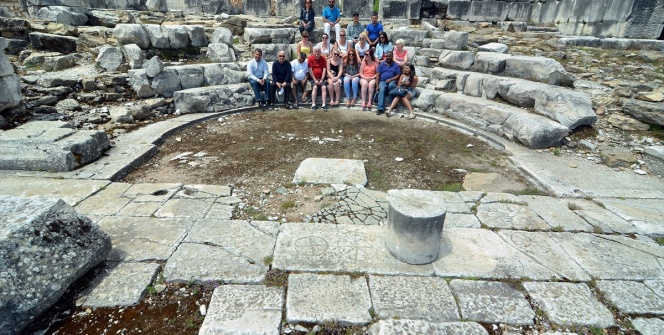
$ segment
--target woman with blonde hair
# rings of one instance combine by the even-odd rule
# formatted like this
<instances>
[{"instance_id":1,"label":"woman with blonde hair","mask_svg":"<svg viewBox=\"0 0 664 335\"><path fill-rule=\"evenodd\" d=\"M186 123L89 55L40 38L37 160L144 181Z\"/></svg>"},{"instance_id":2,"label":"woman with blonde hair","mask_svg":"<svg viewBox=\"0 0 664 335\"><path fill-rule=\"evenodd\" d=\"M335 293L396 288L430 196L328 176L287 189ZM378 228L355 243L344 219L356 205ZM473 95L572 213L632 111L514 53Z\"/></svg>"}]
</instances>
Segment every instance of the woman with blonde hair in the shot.
<instances>
[{"instance_id":1,"label":"woman with blonde hair","mask_svg":"<svg viewBox=\"0 0 664 335\"><path fill-rule=\"evenodd\" d=\"M362 109L364 110L368 109L371 110L372 104L372 100L376 84L377 67L378 63L375 59L373 49L369 49L366 54L361 66L360 67L360 79L362 102Z\"/></svg>"},{"instance_id":2,"label":"woman with blonde hair","mask_svg":"<svg viewBox=\"0 0 664 335\"><path fill-rule=\"evenodd\" d=\"M398 39L395 43L396 47L394 49L393 54L394 58L393 60L398 64L403 67L404 64L408 62L408 52L404 47L405 43L403 39Z\"/></svg>"},{"instance_id":3,"label":"woman with blonde hair","mask_svg":"<svg viewBox=\"0 0 664 335\"><path fill-rule=\"evenodd\" d=\"M357 55L361 58L359 59L364 59L366 53L370 48L371 47L368 41L368 36L365 31L359 35L359 40L355 45L355 50L357 51Z\"/></svg>"},{"instance_id":4,"label":"woman with blonde hair","mask_svg":"<svg viewBox=\"0 0 664 335\"><path fill-rule=\"evenodd\" d=\"M334 45L333 50L341 51L340 52L342 57L345 58L347 54L349 49L353 48L353 43L346 38L346 31L342 28L339 33L339 40L336 41Z\"/></svg>"},{"instance_id":5,"label":"woman with blonde hair","mask_svg":"<svg viewBox=\"0 0 664 335\"><path fill-rule=\"evenodd\" d=\"M305 31L301 33L302 39L301 41L297 43L297 55L301 55L299 54L304 53L308 56L307 57L311 55L313 48L313 47L312 43L308 40L309 34L307 31Z\"/></svg>"},{"instance_id":6,"label":"woman with blonde hair","mask_svg":"<svg viewBox=\"0 0 664 335\"><path fill-rule=\"evenodd\" d=\"M330 99L330 106L339 106L341 86L344 68L343 64L343 60L341 57L340 51L334 50L332 55L327 62L328 84L327 86ZM336 96L336 100L334 99Z\"/></svg>"}]
</instances>

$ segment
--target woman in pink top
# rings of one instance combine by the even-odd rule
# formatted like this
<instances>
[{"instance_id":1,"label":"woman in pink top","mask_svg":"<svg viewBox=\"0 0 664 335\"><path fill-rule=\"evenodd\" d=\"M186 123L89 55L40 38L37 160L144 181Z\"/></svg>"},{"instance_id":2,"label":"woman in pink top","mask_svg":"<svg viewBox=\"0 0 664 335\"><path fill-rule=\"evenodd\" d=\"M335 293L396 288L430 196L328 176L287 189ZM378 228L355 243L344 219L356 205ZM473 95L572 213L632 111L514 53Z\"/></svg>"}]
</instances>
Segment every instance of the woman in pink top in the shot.
<instances>
[{"instance_id":1,"label":"woman in pink top","mask_svg":"<svg viewBox=\"0 0 664 335\"><path fill-rule=\"evenodd\" d=\"M404 49L404 43L405 43L403 39L399 39L395 42L396 46L393 54L394 58L394 62L398 63L399 65L403 67L403 66L408 60L408 53L406 49Z\"/></svg>"},{"instance_id":2,"label":"woman in pink top","mask_svg":"<svg viewBox=\"0 0 664 335\"><path fill-rule=\"evenodd\" d=\"M362 106L363 110L369 109L370 110L372 106L372 100L376 83L376 72L378 63L375 59L373 49L369 49L366 54L360 68L360 79L361 88Z\"/></svg>"}]
</instances>

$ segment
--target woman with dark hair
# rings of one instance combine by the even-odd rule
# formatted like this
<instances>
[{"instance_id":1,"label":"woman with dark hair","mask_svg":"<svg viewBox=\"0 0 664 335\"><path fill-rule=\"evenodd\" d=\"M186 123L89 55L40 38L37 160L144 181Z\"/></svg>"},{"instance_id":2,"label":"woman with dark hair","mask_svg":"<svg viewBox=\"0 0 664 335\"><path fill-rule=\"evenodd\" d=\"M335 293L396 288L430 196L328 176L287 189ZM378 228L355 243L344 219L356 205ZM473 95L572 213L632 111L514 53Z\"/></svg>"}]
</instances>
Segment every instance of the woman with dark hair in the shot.
<instances>
[{"instance_id":1,"label":"woman with dark hair","mask_svg":"<svg viewBox=\"0 0 664 335\"><path fill-rule=\"evenodd\" d=\"M389 93L390 97L394 97L388 110L385 114L389 117L392 113L397 104L401 101L405 107L409 110L409 119L415 119L415 114L411 105L410 100L418 95L417 87L418 79L417 75L415 73L415 66L411 63L406 63L403 68L403 72L398 80L397 87L393 88Z\"/></svg>"},{"instance_id":2,"label":"woman with dark hair","mask_svg":"<svg viewBox=\"0 0 664 335\"><path fill-rule=\"evenodd\" d=\"M358 94L358 90L360 79L360 72L359 74L360 67L359 62L359 58L355 49L350 49L344 63L344 73L345 75L343 80L344 84L344 90L346 97L346 103L347 109L355 105Z\"/></svg>"},{"instance_id":3,"label":"woman with dark hair","mask_svg":"<svg viewBox=\"0 0 664 335\"><path fill-rule=\"evenodd\" d=\"M315 13L312 7L312 0L305 0L304 7L301 11L300 17L299 28L300 33L306 30L309 33L314 30L315 23L314 18Z\"/></svg>"},{"instance_id":4,"label":"woman with dark hair","mask_svg":"<svg viewBox=\"0 0 664 335\"><path fill-rule=\"evenodd\" d=\"M376 78L377 72L376 72L378 63L375 59L373 49L369 49L366 54L362 63L360 67L360 79L362 102L362 109L364 110L368 109L371 110L372 104L372 98L374 94L374 90L376 86Z\"/></svg>"},{"instance_id":5,"label":"woman with dark hair","mask_svg":"<svg viewBox=\"0 0 664 335\"><path fill-rule=\"evenodd\" d=\"M305 31L301 33L302 39L301 41L297 43L297 55L300 55L300 53L304 53L308 56L307 57L311 55L313 50L313 46L311 42L309 40L309 35L307 31Z\"/></svg>"},{"instance_id":6,"label":"woman with dark hair","mask_svg":"<svg viewBox=\"0 0 664 335\"><path fill-rule=\"evenodd\" d=\"M375 49L375 56L378 62L383 62L386 58L387 53L393 51L393 46L391 42L389 41L388 36L385 32L381 32L379 36L378 42Z\"/></svg>"}]
</instances>

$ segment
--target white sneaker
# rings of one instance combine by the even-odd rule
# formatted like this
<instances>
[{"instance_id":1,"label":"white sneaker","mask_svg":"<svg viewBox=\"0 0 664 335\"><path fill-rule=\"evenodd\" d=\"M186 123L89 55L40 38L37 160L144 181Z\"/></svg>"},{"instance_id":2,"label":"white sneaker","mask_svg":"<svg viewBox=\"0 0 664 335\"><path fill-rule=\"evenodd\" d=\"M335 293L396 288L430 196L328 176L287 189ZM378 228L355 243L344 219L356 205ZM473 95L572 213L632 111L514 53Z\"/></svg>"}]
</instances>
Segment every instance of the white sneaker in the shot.
<instances>
[{"instance_id":1,"label":"white sneaker","mask_svg":"<svg viewBox=\"0 0 664 335\"><path fill-rule=\"evenodd\" d=\"M284 88L282 87L278 93L279 95L283 95L284 93Z\"/></svg>"}]
</instances>

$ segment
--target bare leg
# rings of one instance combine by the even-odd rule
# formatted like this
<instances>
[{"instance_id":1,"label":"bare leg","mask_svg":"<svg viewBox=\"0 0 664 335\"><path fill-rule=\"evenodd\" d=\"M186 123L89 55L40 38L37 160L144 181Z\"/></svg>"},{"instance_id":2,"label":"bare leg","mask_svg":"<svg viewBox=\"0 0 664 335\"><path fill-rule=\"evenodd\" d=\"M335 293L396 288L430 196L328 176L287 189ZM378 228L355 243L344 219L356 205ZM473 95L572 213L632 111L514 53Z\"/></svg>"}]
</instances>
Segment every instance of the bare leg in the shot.
<instances>
[{"instance_id":1,"label":"bare leg","mask_svg":"<svg viewBox=\"0 0 664 335\"><path fill-rule=\"evenodd\" d=\"M327 89L325 87L321 87L322 95L322 106L325 106L326 104Z\"/></svg>"},{"instance_id":2,"label":"bare leg","mask_svg":"<svg viewBox=\"0 0 664 335\"><path fill-rule=\"evenodd\" d=\"M335 105L338 105L340 101L341 81L337 81L334 89L336 96Z\"/></svg>"},{"instance_id":3,"label":"bare leg","mask_svg":"<svg viewBox=\"0 0 664 335\"><path fill-rule=\"evenodd\" d=\"M411 98L410 94L408 94L404 97L403 97L402 101L404 105L409 111L409 116L410 118L414 118L415 116L415 114L409 100Z\"/></svg>"},{"instance_id":4,"label":"bare leg","mask_svg":"<svg viewBox=\"0 0 664 335\"><path fill-rule=\"evenodd\" d=\"M372 103L374 93L375 85L375 79L373 80L371 80L368 85L368 94L367 107L370 108Z\"/></svg>"},{"instance_id":5,"label":"bare leg","mask_svg":"<svg viewBox=\"0 0 664 335\"><path fill-rule=\"evenodd\" d=\"M362 107L364 108L366 105L368 89L368 83L365 79L361 79L361 91Z\"/></svg>"},{"instance_id":6,"label":"bare leg","mask_svg":"<svg viewBox=\"0 0 664 335\"><path fill-rule=\"evenodd\" d=\"M317 93L318 89L318 86L314 84L312 88L312 93L311 91L312 99L312 106L315 106L316 102ZM321 91L325 92L324 89Z\"/></svg>"}]
</instances>

